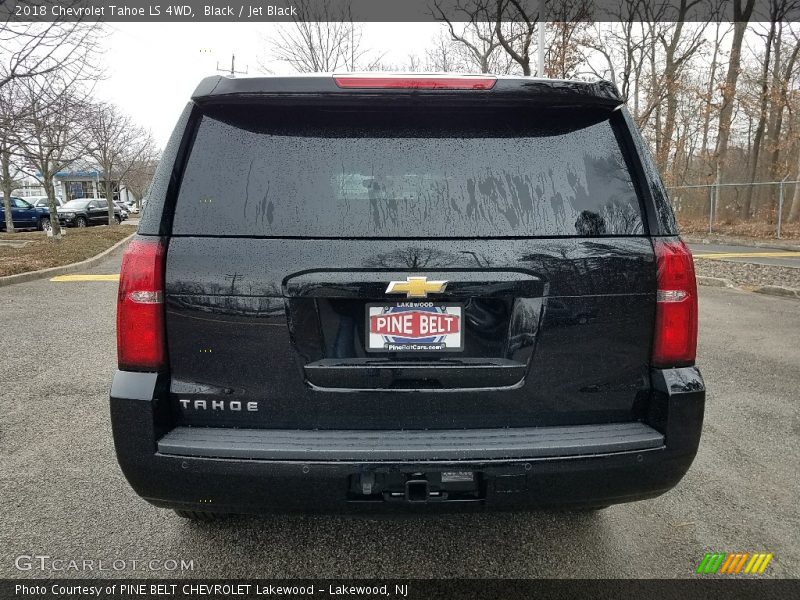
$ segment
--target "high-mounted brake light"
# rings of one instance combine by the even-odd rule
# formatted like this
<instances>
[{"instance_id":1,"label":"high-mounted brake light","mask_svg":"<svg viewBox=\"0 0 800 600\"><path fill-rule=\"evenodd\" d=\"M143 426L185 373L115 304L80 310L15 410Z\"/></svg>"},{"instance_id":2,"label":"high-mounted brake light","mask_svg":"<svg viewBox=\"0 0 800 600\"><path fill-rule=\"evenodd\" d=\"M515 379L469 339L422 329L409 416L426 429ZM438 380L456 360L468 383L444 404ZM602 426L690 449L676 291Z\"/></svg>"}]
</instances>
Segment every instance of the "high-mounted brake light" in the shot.
<instances>
[{"instance_id":1,"label":"high-mounted brake light","mask_svg":"<svg viewBox=\"0 0 800 600\"><path fill-rule=\"evenodd\" d=\"M334 76L335 82L339 88L362 89L397 89L458 90L491 90L497 81L495 77L477 76Z\"/></svg>"},{"instance_id":2,"label":"high-mounted brake light","mask_svg":"<svg viewBox=\"0 0 800 600\"><path fill-rule=\"evenodd\" d=\"M668 241L656 240L654 244L657 270L657 295L655 332L652 355L652 365L661 368L688 366L695 363L698 322L698 315L696 282L692 254L683 241Z\"/></svg>"},{"instance_id":3,"label":"high-mounted brake light","mask_svg":"<svg viewBox=\"0 0 800 600\"><path fill-rule=\"evenodd\" d=\"M117 311L117 334L118 368L122 370L149 371L158 371L166 365L164 316L164 269L165 247L161 239L140 239L131 241L123 255L118 294Z\"/></svg>"}]
</instances>

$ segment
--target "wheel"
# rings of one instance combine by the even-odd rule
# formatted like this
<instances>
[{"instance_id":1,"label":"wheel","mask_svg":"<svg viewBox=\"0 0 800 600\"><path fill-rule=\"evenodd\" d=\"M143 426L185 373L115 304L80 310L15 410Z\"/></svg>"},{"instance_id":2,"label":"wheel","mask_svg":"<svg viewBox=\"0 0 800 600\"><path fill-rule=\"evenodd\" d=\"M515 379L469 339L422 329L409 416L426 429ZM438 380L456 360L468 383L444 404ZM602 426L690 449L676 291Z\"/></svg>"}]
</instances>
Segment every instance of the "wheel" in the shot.
<instances>
[{"instance_id":1,"label":"wheel","mask_svg":"<svg viewBox=\"0 0 800 600\"><path fill-rule=\"evenodd\" d=\"M83 228L87 227L88 224L86 218L81 216L82 217L77 217L76 221L75 222L77 227L79 228Z\"/></svg>"},{"instance_id":2,"label":"wheel","mask_svg":"<svg viewBox=\"0 0 800 600\"><path fill-rule=\"evenodd\" d=\"M115 215L114 218L116 222L116 223L118 226L121 222L121 218L117 215Z\"/></svg>"},{"instance_id":3,"label":"wheel","mask_svg":"<svg viewBox=\"0 0 800 600\"><path fill-rule=\"evenodd\" d=\"M201 511L184 510L180 509L175 509L175 513L182 518L197 522L213 522L223 520L224 515L217 513L213 513Z\"/></svg>"},{"instance_id":4,"label":"wheel","mask_svg":"<svg viewBox=\"0 0 800 600\"><path fill-rule=\"evenodd\" d=\"M42 218L39 223L39 229L42 231L47 231L51 229L52 228L51 223L49 218Z\"/></svg>"}]
</instances>

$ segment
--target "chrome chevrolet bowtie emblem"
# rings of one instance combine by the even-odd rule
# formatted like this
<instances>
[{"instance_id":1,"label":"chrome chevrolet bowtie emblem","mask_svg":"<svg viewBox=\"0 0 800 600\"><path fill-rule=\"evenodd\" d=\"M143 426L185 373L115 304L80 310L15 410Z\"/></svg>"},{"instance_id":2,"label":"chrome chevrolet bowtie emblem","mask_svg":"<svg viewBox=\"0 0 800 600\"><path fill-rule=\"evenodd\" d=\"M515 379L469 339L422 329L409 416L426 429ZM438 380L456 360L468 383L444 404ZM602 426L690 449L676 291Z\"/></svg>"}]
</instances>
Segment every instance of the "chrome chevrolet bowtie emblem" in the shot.
<instances>
[{"instance_id":1,"label":"chrome chevrolet bowtie emblem","mask_svg":"<svg viewBox=\"0 0 800 600\"><path fill-rule=\"evenodd\" d=\"M385 292L387 294L398 294L405 293L407 298L423 298L427 297L428 293L440 293L445 291L448 281L429 281L424 277L407 277L405 281L394 281L390 282Z\"/></svg>"}]
</instances>

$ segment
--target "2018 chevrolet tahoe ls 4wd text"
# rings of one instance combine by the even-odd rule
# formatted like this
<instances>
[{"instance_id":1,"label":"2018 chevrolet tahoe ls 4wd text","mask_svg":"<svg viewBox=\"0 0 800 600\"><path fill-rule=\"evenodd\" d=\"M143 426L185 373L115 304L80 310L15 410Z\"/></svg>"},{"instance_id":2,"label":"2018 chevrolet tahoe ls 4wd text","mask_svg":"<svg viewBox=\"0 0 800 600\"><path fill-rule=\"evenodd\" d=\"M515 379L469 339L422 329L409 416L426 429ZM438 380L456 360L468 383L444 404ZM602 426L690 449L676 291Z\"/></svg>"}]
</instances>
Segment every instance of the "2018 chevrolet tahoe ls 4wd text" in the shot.
<instances>
[{"instance_id":1,"label":"2018 chevrolet tahoe ls 4wd text","mask_svg":"<svg viewBox=\"0 0 800 600\"><path fill-rule=\"evenodd\" d=\"M616 89L610 84L509 77L465 76L318 75L260 78L209 77L198 86L163 154L138 231L123 258L118 300L118 364L110 399L114 439L120 467L136 492L150 502L193 518L288 509L309 510L478 507L516 509L530 507L592 508L657 496L678 484L696 454L703 420L705 387L696 365L697 297L692 257L680 237L659 175Z\"/></svg>"}]
</instances>

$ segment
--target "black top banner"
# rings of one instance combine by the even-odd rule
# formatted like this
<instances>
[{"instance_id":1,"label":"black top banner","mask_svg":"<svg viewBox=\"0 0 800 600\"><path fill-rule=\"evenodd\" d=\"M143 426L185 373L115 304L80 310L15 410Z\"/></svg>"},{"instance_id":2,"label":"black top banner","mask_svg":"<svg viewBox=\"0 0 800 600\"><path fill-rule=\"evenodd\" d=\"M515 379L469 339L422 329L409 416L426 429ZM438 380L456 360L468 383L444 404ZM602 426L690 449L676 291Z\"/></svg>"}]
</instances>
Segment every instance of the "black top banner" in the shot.
<instances>
[{"instance_id":1,"label":"black top banner","mask_svg":"<svg viewBox=\"0 0 800 600\"><path fill-rule=\"evenodd\" d=\"M171 2L144 0L0 0L0 19L7 21L34 21L171 22L265 22L350 20L356 22L416 22L449 20L456 22L504 20L532 23L539 21L553 22L576 21L625 22L790 21L800 20L800 3L793 0L221 0L178 0Z\"/></svg>"}]
</instances>

